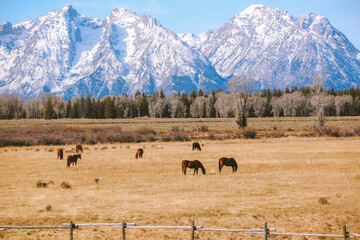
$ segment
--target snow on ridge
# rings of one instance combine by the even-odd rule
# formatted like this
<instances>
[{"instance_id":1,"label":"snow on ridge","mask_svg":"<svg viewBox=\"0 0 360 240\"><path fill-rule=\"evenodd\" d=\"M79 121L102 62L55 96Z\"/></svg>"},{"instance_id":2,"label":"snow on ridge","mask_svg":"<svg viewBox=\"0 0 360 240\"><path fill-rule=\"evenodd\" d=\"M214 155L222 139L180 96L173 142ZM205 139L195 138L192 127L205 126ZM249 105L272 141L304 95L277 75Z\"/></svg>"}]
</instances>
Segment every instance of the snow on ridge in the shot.
<instances>
[{"instance_id":1,"label":"snow on ridge","mask_svg":"<svg viewBox=\"0 0 360 240\"><path fill-rule=\"evenodd\" d=\"M219 30L196 34L177 34L162 26L159 21L147 15L139 15L128 9L115 9L102 21L81 15L70 5L33 20L27 20L15 25L7 36L0 36L0 81L4 83L0 89L0 93L4 92L17 93L25 97L35 97L40 91L49 91L69 98L77 94L101 97L107 94L135 93L137 89L148 94L161 88L168 93L182 91L223 89L227 78L235 75L246 74L260 81L263 87L283 87L295 84L306 84L313 74L321 74L329 76L329 85L340 87L359 84L360 66L360 54L342 34L333 28L326 18L311 13L294 19L288 12L277 9L271 9L264 5L252 5L228 21Z\"/></svg>"}]
</instances>

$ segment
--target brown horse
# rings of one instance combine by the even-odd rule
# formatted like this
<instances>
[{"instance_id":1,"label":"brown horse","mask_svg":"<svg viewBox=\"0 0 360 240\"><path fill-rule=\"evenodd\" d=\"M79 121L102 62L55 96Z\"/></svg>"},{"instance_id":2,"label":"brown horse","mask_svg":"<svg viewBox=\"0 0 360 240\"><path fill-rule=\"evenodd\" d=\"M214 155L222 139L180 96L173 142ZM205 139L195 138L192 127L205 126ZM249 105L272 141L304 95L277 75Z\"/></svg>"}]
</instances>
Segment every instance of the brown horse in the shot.
<instances>
[{"instance_id":1,"label":"brown horse","mask_svg":"<svg viewBox=\"0 0 360 240\"><path fill-rule=\"evenodd\" d=\"M192 146L192 150L194 151L195 149L199 151L201 151L201 148L199 143L198 142L194 142Z\"/></svg>"},{"instance_id":2,"label":"brown horse","mask_svg":"<svg viewBox=\"0 0 360 240\"><path fill-rule=\"evenodd\" d=\"M193 176L195 173L198 174L198 169L201 168L203 174L206 174L206 171L201 162L198 160L191 161L187 160L183 160L182 163L182 170L185 176L186 174L186 168L193 168L194 170Z\"/></svg>"},{"instance_id":3,"label":"brown horse","mask_svg":"<svg viewBox=\"0 0 360 240\"><path fill-rule=\"evenodd\" d=\"M143 152L144 152L142 148L139 148L136 153L135 156L136 159L141 158L142 158L143 154Z\"/></svg>"},{"instance_id":4,"label":"brown horse","mask_svg":"<svg viewBox=\"0 0 360 240\"><path fill-rule=\"evenodd\" d=\"M82 154L83 150L83 149L82 145L78 144L77 146L76 144L76 151L77 153L81 152Z\"/></svg>"},{"instance_id":5,"label":"brown horse","mask_svg":"<svg viewBox=\"0 0 360 240\"><path fill-rule=\"evenodd\" d=\"M77 160L78 158L81 159L81 154L76 154L78 155L68 155L67 158L67 167L70 167L71 163L74 165L77 165Z\"/></svg>"},{"instance_id":6,"label":"brown horse","mask_svg":"<svg viewBox=\"0 0 360 240\"><path fill-rule=\"evenodd\" d=\"M235 172L236 172L238 167L237 163L234 158L229 158L223 157L219 159L219 170L220 174L223 166L230 166L232 167L232 171Z\"/></svg>"},{"instance_id":7,"label":"brown horse","mask_svg":"<svg viewBox=\"0 0 360 240\"><path fill-rule=\"evenodd\" d=\"M61 158L59 159L63 160L63 149L58 149L57 154L57 159Z\"/></svg>"}]
</instances>

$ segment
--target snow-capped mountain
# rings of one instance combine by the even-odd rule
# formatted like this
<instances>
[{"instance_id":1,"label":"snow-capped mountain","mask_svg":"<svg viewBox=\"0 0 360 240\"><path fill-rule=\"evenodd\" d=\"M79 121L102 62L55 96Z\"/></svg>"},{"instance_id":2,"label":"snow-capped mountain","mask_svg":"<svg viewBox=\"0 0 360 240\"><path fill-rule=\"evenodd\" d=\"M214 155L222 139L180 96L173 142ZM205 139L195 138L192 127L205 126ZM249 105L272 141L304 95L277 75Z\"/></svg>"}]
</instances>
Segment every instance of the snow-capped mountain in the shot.
<instances>
[{"instance_id":1,"label":"snow-capped mountain","mask_svg":"<svg viewBox=\"0 0 360 240\"><path fill-rule=\"evenodd\" d=\"M325 17L317 16L312 12L298 18L292 17L288 12L277 9L271 9L263 5L252 5L232 18L215 32L192 36L187 33L179 36L190 45L200 50L211 62L220 75L225 78L242 75L248 75L259 81L262 88L281 88L311 85L311 78L315 75L321 75L326 78L325 87L338 89L342 89L360 85L360 53L341 32L334 28Z\"/></svg>"},{"instance_id":2,"label":"snow-capped mountain","mask_svg":"<svg viewBox=\"0 0 360 240\"><path fill-rule=\"evenodd\" d=\"M207 92L226 87L226 80L232 76L249 75L258 81L262 88L280 88L310 85L310 79L315 75L323 75L327 80L324 86L339 89L360 85L360 54L341 32L332 27L326 18L310 13L295 19L288 12L269 8L262 5L252 5L232 18L216 31L208 31L202 34L177 34L163 27L159 21L147 15L139 15L127 9L115 9L102 21L81 15L70 5L65 5L61 10L51 12L34 20L26 20L13 26L9 21L0 26L0 93L10 93L26 98L37 97L40 92L51 92L69 99L74 96L90 94L96 98L111 94L133 94L138 90L149 93L162 89L168 94L183 91L189 92L200 89Z\"/></svg>"},{"instance_id":3,"label":"snow-capped mountain","mask_svg":"<svg viewBox=\"0 0 360 240\"><path fill-rule=\"evenodd\" d=\"M89 94L96 97L102 97L109 94L135 93L137 89L142 92L149 93L162 89L167 93L202 89L208 91L225 87L225 81L215 70L208 59L197 50L187 45L176 34L162 26L159 21L147 15L140 16L127 9L116 9L112 11L110 16L101 21L80 15L71 5L66 5L59 11L54 11L33 21L25 21L13 26L9 22L0 27L0 93L6 92L28 98L35 97L41 92L51 92L69 98L73 96Z\"/></svg>"}]
</instances>

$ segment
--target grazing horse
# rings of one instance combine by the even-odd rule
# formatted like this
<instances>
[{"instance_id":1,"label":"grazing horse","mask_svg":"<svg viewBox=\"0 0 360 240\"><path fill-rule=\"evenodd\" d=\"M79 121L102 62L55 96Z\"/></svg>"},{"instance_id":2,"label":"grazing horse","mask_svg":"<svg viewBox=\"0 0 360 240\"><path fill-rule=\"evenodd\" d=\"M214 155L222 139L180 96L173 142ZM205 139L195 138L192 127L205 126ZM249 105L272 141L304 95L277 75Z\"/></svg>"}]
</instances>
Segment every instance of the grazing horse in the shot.
<instances>
[{"instance_id":1,"label":"grazing horse","mask_svg":"<svg viewBox=\"0 0 360 240\"><path fill-rule=\"evenodd\" d=\"M78 155L68 155L67 158L67 167L70 167L71 163L74 165L77 165L77 160L78 158L81 159L81 154L76 154Z\"/></svg>"},{"instance_id":2,"label":"grazing horse","mask_svg":"<svg viewBox=\"0 0 360 240\"><path fill-rule=\"evenodd\" d=\"M219 159L219 170L220 174L223 166L230 166L232 167L232 171L235 172L236 172L238 167L237 163L234 158L229 158L223 157Z\"/></svg>"},{"instance_id":3,"label":"grazing horse","mask_svg":"<svg viewBox=\"0 0 360 240\"><path fill-rule=\"evenodd\" d=\"M136 153L135 156L136 159L141 158L142 158L143 154L143 152L144 152L142 148L139 148Z\"/></svg>"},{"instance_id":4,"label":"grazing horse","mask_svg":"<svg viewBox=\"0 0 360 240\"><path fill-rule=\"evenodd\" d=\"M201 151L201 148L199 143L198 142L194 142L192 146L192 150L198 149L196 150Z\"/></svg>"},{"instance_id":5,"label":"grazing horse","mask_svg":"<svg viewBox=\"0 0 360 240\"><path fill-rule=\"evenodd\" d=\"M206 174L206 171L201 162L198 160L191 161L187 160L183 160L182 163L182 170L185 176L186 174L186 168L194 168L194 171L193 176L195 173L198 174L198 169L201 168L203 174Z\"/></svg>"},{"instance_id":6,"label":"grazing horse","mask_svg":"<svg viewBox=\"0 0 360 240\"><path fill-rule=\"evenodd\" d=\"M63 149L58 149L57 154L57 159L61 158L59 159L63 160Z\"/></svg>"},{"instance_id":7,"label":"grazing horse","mask_svg":"<svg viewBox=\"0 0 360 240\"><path fill-rule=\"evenodd\" d=\"M83 148L82 145L78 144L77 146L76 144L76 151L78 154L81 150L81 154L83 152Z\"/></svg>"}]
</instances>

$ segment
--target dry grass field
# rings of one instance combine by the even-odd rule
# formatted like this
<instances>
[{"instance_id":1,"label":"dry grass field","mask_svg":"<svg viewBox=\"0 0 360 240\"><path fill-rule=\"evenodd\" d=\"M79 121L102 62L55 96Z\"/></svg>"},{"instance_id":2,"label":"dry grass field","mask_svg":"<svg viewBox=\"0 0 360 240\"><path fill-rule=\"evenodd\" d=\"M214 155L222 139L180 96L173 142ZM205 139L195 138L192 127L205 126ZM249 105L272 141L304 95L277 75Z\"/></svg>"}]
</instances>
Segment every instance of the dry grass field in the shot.
<instances>
[{"instance_id":1,"label":"dry grass field","mask_svg":"<svg viewBox=\"0 0 360 240\"><path fill-rule=\"evenodd\" d=\"M201 141L202 148L201 152L191 150L191 142L154 142L150 143L85 145L85 150L76 167L67 168L65 160L56 160L56 146L9 147L0 149L0 224L23 225L60 225L71 220L76 223L85 222L134 222L138 225L190 225L190 220L195 220L195 225L216 228L262 228L263 222L267 222L269 228L275 228L279 232L303 232L341 234L341 225L346 224L350 232L360 233L360 137L340 138L310 138L289 136L285 138L265 138L250 140L241 139L220 141ZM68 230L7 230L0 232L0 239L68 239ZM190 232L179 230L151 230L127 229L127 239L190 239ZM82 227L74 231L74 239L121 239L121 229L112 227ZM250 235L235 233L209 232L195 232L196 239L263 239L262 235ZM181 171L181 161L199 159L207 170L207 175L192 175L192 170L188 170L188 175L184 176ZM225 167L220 175L218 168L218 159L223 156L234 157L239 165L238 172L232 173L230 167ZM138 147L144 148L144 159L135 159L134 155ZM319 239L313 238L277 236L276 239ZM45 188L37 188L37 181L51 183ZM61 183L65 181L71 185L71 189L62 188ZM66 150L70 150L75 145L61 146ZM213 123L207 123L211 130Z\"/></svg>"}]
</instances>

